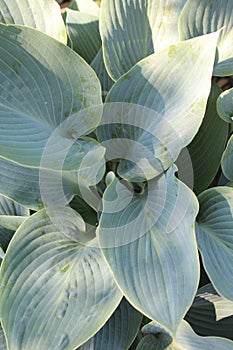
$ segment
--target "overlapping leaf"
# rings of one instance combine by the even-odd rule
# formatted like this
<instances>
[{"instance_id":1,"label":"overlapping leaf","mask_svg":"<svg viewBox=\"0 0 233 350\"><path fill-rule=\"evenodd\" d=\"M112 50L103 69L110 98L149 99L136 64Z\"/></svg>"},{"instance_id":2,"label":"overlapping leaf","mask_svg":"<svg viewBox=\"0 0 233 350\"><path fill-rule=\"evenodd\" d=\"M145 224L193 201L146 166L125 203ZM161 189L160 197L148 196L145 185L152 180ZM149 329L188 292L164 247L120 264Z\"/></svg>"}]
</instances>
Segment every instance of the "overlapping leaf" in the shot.
<instances>
[{"instance_id":1,"label":"overlapping leaf","mask_svg":"<svg viewBox=\"0 0 233 350\"><path fill-rule=\"evenodd\" d=\"M88 13L67 9L66 14L66 25L69 41L69 46L81 56L90 64L97 54L101 46L101 40L99 32L99 20L97 16Z\"/></svg>"},{"instance_id":2,"label":"overlapping leaf","mask_svg":"<svg viewBox=\"0 0 233 350\"><path fill-rule=\"evenodd\" d=\"M186 0L169 1L157 0L150 0L143 2L140 0L104 0L101 2L100 25L100 30L102 38L104 59L108 73L114 81L119 79L121 75L125 73L136 63L145 57L166 47L179 41L178 28L178 16Z\"/></svg>"},{"instance_id":3,"label":"overlapping leaf","mask_svg":"<svg viewBox=\"0 0 233 350\"><path fill-rule=\"evenodd\" d=\"M122 296L115 284L110 271L97 245L96 239L92 239L85 230L85 223L79 214L69 208L57 207L39 211L23 223L17 231L12 240L3 262L1 270L1 302L0 309L1 321L5 331L9 348L29 350L34 349L74 349L86 341L102 327L117 306Z\"/></svg>"},{"instance_id":4,"label":"overlapping leaf","mask_svg":"<svg viewBox=\"0 0 233 350\"><path fill-rule=\"evenodd\" d=\"M41 198L39 182L39 169L35 168L31 168L20 166L17 164L4 159L0 157L0 167L1 171L0 182L0 193L5 195L19 203L20 203L29 208L36 210L43 208L43 202ZM52 179L56 179L53 172L52 174L51 172L47 175L54 178ZM48 188L48 192L53 192L54 188ZM69 202L72 197L70 197L68 201Z\"/></svg>"},{"instance_id":5,"label":"overlapping leaf","mask_svg":"<svg viewBox=\"0 0 233 350\"><path fill-rule=\"evenodd\" d=\"M197 220L197 227L196 231L198 244L202 255L203 261L206 271L216 290L225 298L233 301L233 291L232 287L233 265L232 263L233 259L233 188L223 186L209 189L199 195L200 211Z\"/></svg>"},{"instance_id":6,"label":"overlapping leaf","mask_svg":"<svg viewBox=\"0 0 233 350\"><path fill-rule=\"evenodd\" d=\"M17 217L15 216L27 217L29 214L29 210L13 201L8 198L1 195L0 196L0 215L3 216L9 216Z\"/></svg>"},{"instance_id":7,"label":"overlapping leaf","mask_svg":"<svg viewBox=\"0 0 233 350\"><path fill-rule=\"evenodd\" d=\"M109 172L107 179L107 188L103 198L103 210L100 220L98 234L100 245L118 284L126 297L134 307L150 318L155 320L171 332L175 332L180 321L188 309L196 292L199 275L199 271L197 251L193 228L195 215L197 214L197 201L191 191L181 182L174 177L174 169L169 169L168 173L148 182L148 188L144 188L141 194L135 194Z\"/></svg>"},{"instance_id":8,"label":"overlapping leaf","mask_svg":"<svg viewBox=\"0 0 233 350\"><path fill-rule=\"evenodd\" d=\"M222 1L215 0L211 1L207 0L188 0L183 9L179 20L179 24L181 40L189 39L198 36L217 31L215 30L221 29L217 49L218 47L213 75L220 76L233 75L233 51L232 47L233 35L233 4L231 0L220 0Z\"/></svg>"},{"instance_id":9,"label":"overlapping leaf","mask_svg":"<svg viewBox=\"0 0 233 350\"><path fill-rule=\"evenodd\" d=\"M122 160L118 168L118 172L121 177L130 181L138 181L142 179L151 179L166 170L175 161L183 147L190 143L202 123L210 90L211 78L218 34L214 33L187 41L171 46L160 53L149 56L138 63L115 83L107 96L102 120L97 130L98 138L107 149L106 154L107 159L117 158Z\"/></svg>"},{"instance_id":10,"label":"overlapping leaf","mask_svg":"<svg viewBox=\"0 0 233 350\"><path fill-rule=\"evenodd\" d=\"M72 199L75 194L80 194L89 192L89 186L99 182L103 176L105 170L104 161L103 159L96 159L96 156L92 167L84 169L78 172L54 171L35 168L24 167L0 157L0 167L1 171L0 182L0 193L31 209L38 210L42 208L46 205L55 205L53 204L67 205ZM90 201L97 201L96 196L91 196ZM61 164L62 166L63 159L61 159ZM93 207L97 207L96 203Z\"/></svg>"},{"instance_id":11,"label":"overlapping leaf","mask_svg":"<svg viewBox=\"0 0 233 350\"><path fill-rule=\"evenodd\" d=\"M208 188L208 187L214 178L220 165L221 159L225 146L228 134L228 125L221 120L216 110L216 101L222 90L215 84L213 83L204 118L200 128L193 140L188 146L188 150L190 155L194 174L194 191L198 194Z\"/></svg>"},{"instance_id":12,"label":"overlapping leaf","mask_svg":"<svg viewBox=\"0 0 233 350\"><path fill-rule=\"evenodd\" d=\"M223 172L227 179L232 181L233 179L233 134L228 141L226 148L222 156L222 160L221 163Z\"/></svg>"},{"instance_id":13,"label":"overlapping leaf","mask_svg":"<svg viewBox=\"0 0 233 350\"><path fill-rule=\"evenodd\" d=\"M190 326L187 322L182 321L179 326L176 335L173 340L168 337L165 333L159 332L157 326L152 324L147 325L142 328L145 333L151 333L142 339L136 350L194 350L198 349L207 350L231 350L233 346L233 342L227 339L222 338L218 337L201 337L195 334Z\"/></svg>"},{"instance_id":14,"label":"overlapping leaf","mask_svg":"<svg viewBox=\"0 0 233 350\"><path fill-rule=\"evenodd\" d=\"M232 123L233 121L233 88L232 88L222 92L222 94L218 97L217 104L217 110L220 117L225 121L229 123Z\"/></svg>"},{"instance_id":15,"label":"overlapping leaf","mask_svg":"<svg viewBox=\"0 0 233 350\"><path fill-rule=\"evenodd\" d=\"M77 195L73 199L69 204L71 208L78 212L82 217L84 219L85 223L94 226L96 226L97 222L97 214L94 209L89 206L81 197Z\"/></svg>"},{"instance_id":16,"label":"overlapping leaf","mask_svg":"<svg viewBox=\"0 0 233 350\"><path fill-rule=\"evenodd\" d=\"M7 246L15 231L18 227L29 215L29 210L13 201L8 198L3 196L4 195L0 195L0 245L5 251L7 247Z\"/></svg>"},{"instance_id":17,"label":"overlapping leaf","mask_svg":"<svg viewBox=\"0 0 233 350\"><path fill-rule=\"evenodd\" d=\"M210 283L198 290L197 294L193 303L190 309L185 318L191 325L197 334L204 336L220 336L228 338L233 340L233 335L232 331L233 327L233 302L223 298L216 291Z\"/></svg>"},{"instance_id":18,"label":"overlapping leaf","mask_svg":"<svg viewBox=\"0 0 233 350\"><path fill-rule=\"evenodd\" d=\"M0 97L1 117L1 156L25 165L39 166L42 153L47 142L53 132L58 135L53 136L54 158L58 157L62 149L74 147L73 153L81 152L84 143L75 145L75 137L84 135L95 129L101 116L101 107L93 109L97 105L101 106L100 91L100 84L93 70L81 58L68 48L42 33L31 28L1 25L0 29L1 45L1 57L2 61L0 73L2 92Z\"/></svg>"},{"instance_id":19,"label":"overlapping leaf","mask_svg":"<svg viewBox=\"0 0 233 350\"><path fill-rule=\"evenodd\" d=\"M50 193L58 194L50 200L58 205L59 194L69 199L61 204L66 205L77 191L64 189L62 187L77 185L77 174L68 174L72 171L84 171L79 176L79 180L83 177L88 178L92 184L100 180L100 164L104 168L103 160L104 150L96 141L82 136L95 129L101 117L102 108L100 84L94 72L81 57L76 54L69 48L36 30L25 27L0 25L2 63L0 73L2 92L0 97L1 123L1 141L0 139L3 172L0 187L2 193L32 208L38 208L44 200L43 193L49 198ZM55 171L54 176L47 169ZM40 172L36 169L40 167ZM86 174L88 168L88 177Z\"/></svg>"},{"instance_id":20,"label":"overlapping leaf","mask_svg":"<svg viewBox=\"0 0 233 350\"><path fill-rule=\"evenodd\" d=\"M66 44L67 38L65 26L62 18L59 6L54 0L43 0L39 1L21 0L0 0L0 22L7 24L18 24L36 28L41 31L45 33Z\"/></svg>"},{"instance_id":21,"label":"overlapping leaf","mask_svg":"<svg viewBox=\"0 0 233 350\"><path fill-rule=\"evenodd\" d=\"M78 349L81 350L103 350L101 349L110 350L129 349L129 348L135 337L137 333L142 319L142 315L137 311L129 304L125 298L123 298L120 304L111 317L108 321L98 333L85 344Z\"/></svg>"},{"instance_id":22,"label":"overlapping leaf","mask_svg":"<svg viewBox=\"0 0 233 350\"><path fill-rule=\"evenodd\" d=\"M147 334L149 335L144 336L139 343L136 349L137 350L158 350L157 341L156 337L152 334Z\"/></svg>"},{"instance_id":23,"label":"overlapping leaf","mask_svg":"<svg viewBox=\"0 0 233 350\"><path fill-rule=\"evenodd\" d=\"M104 64L103 57L103 53L101 48L100 50L94 59L91 64L92 67L95 71L101 83L102 91L102 97L104 101L106 97L106 96L108 93L113 84L113 82L109 75L108 74L106 68Z\"/></svg>"},{"instance_id":24,"label":"overlapping leaf","mask_svg":"<svg viewBox=\"0 0 233 350\"><path fill-rule=\"evenodd\" d=\"M73 0L71 5L70 8L74 10L76 10L87 13L97 16L99 15L99 8L97 4L92 0Z\"/></svg>"},{"instance_id":25,"label":"overlapping leaf","mask_svg":"<svg viewBox=\"0 0 233 350\"><path fill-rule=\"evenodd\" d=\"M41 166L39 174L39 182L41 198L44 205L51 206L55 203L61 205L67 205L74 194L80 194L81 196L92 208L96 209L98 205L99 197L93 194L90 188L101 180L105 172L105 159L104 161L105 148L98 144L94 139L86 138L80 138L77 143L69 140L67 144L69 149L67 154L67 149L62 148L65 142L61 142L59 156L54 160L54 154L56 154L56 148L54 148L54 139L57 140L57 136L55 133L55 138L51 137L47 145L42 158L40 166ZM56 169L54 177L51 177L51 172L46 169L51 164L55 163ZM78 171L67 171L66 166L69 168L76 167ZM77 146L78 143L77 153L73 152L73 145ZM79 145L83 143L83 149L80 150Z\"/></svg>"}]
</instances>

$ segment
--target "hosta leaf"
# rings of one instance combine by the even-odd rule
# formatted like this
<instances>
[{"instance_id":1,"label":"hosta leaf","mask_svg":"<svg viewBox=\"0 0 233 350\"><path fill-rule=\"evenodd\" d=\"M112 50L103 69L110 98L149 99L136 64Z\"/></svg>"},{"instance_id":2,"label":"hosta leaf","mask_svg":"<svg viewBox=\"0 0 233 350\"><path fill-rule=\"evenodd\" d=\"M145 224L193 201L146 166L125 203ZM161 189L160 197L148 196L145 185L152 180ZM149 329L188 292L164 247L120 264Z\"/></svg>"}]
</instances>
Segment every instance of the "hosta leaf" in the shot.
<instances>
[{"instance_id":1,"label":"hosta leaf","mask_svg":"<svg viewBox=\"0 0 233 350\"><path fill-rule=\"evenodd\" d=\"M100 50L94 59L91 64L92 67L95 71L101 83L102 91L102 97L104 101L105 99L105 98L113 84L113 82L109 75L108 74L104 64L103 57L103 53L101 48Z\"/></svg>"},{"instance_id":2,"label":"hosta leaf","mask_svg":"<svg viewBox=\"0 0 233 350\"><path fill-rule=\"evenodd\" d=\"M197 334L204 336L220 336L228 338L233 340L233 335L232 331L233 327L233 302L223 298L216 291L210 283L198 290L197 294L193 303L185 318L191 325Z\"/></svg>"},{"instance_id":3,"label":"hosta leaf","mask_svg":"<svg viewBox=\"0 0 233 350\"><path fill-rule=\"evenodd\" d=\"M200 211L197 220L197 228L196 226L197 239L203 260L203 263L207 273L215 289L225 298L233 301L233 291L232 287L233 265L232 263L233 259L233 188L223 186L209 189L199 195Z\"/></svg>"},{"instance_id":4,"label":"hosta leaf","mask_svg":"<svg viewBox=\"0 0 233 350\"><path fill-rule=\"evenodd\" d=\"M222 338L218 337L201 337L196 335L188 323L184 321L182 321L179 326L176 335L171 343L169 345L168 339L165 334L157 331L157 326L154 327L154 332L148 335L142 339L137 348L137 350L195 350L199 349L204 350L232 350L233 342L227 339ZM143 329L144 333L149 329L146 325ZM150 327L151 332L153 332L151 325Z\"/></svg>"},{"instance_id":5,"label":"hosta leaf","mask_svg":"<svg viewBox=\"0 0 233 350\"><path fill-rule=\"evenodd\" d=\"M164 349L172 343L173 339L173 337L167 332L163 328L159 327L157 323L153 321L148 323L142 327L141 331L144 336L137 346L136 350L157 350Z\"/></svg>"},{"instance_id":6,"label":"hosta leaf","mask_svg":"<svg viewBox=\"0 0 233 350\"><path fill-rule=\"evenodd\" d=\"M185 185L174 177L174 169L169 169L167 173L148 182L148 186L139 194L134 193L122 183L110 172L107 177L107 188L103 197L103 210L100 220L98 231L98 236L101 248L119 286L123 293L133 306L151 319L155 320L171 332L175 332L180 321L188 309L196 292L199 275L198 270L199 269L197 251L193 228L195 216L197 212L197 202L195 197Z\"/></svg>"},{"instance_id":7,"label":"hosta leaf","mask_svg":"<svg viewBox=\"0 0 233 350\"><path fill-rule=\"evenodd\" d=\"M95 158L92 161L92 167L88 167L78 172L72 172L62 171L63 162L65 157L60 159L57 165L57 171L51 171L41 168L41 169L33 167L24 167L14 162L12 162L0 157L0 167L1 171L0 182L0 192L19 203L31 209L38 210L47 205L54 205L54 203L62 205L67 205L71 200L75 194L89 191L89 186L93 185L99 182L104 175L105 167L104 160L97 157L98 153L91 154L89 151L89 155ZM53 157L53 153L48 152L46 155L48 156L48 161ZM44 162L46 166L47 161L45 156ZM85 166L85 156L83 159L83 163Z\"/></svg>"},{"instance_id":8,"label":"hosta leaf","mask_svg":"<svg viewBox=\"0 0 233 350\"><path fill-rule=\"evenodd\" d=\"M65 26L62 18L59 6L54 0L42 0L38 1L22 0L0 0L0 22L7 24L18 24L36 28L41 31L42 31L60 41L66 44L67 38Z\"/></svg>"},{"instance_id":9,"label":"hosta leaf","mask_svg":"<svg viewBox=\"0 0 233 350\"><path fill-rule=\"evenodd\" d=\"M7 246L15 231L18 227L29 215L29 210L8 198L2 195L0 195L0 245L5 251L7 247Z\"/></svg>"},{"instance_id":10,"label":"hosta leaf","mask_svg":"<svg viewBox=\"0 0 233 350\"><path fill-rule=\"evenodd\" d=\"M105 149L94 140L81 136L89 133L96 128L102 114L100 84L94 72L81 57L62 44L34 29L23 27L1 25L0 34L2 38L2 65L0 71L0 79L2 83L2 93L0 97L1 123L1 164L3 168L0 189L2 193L27 206L37 209L42 206L44 201L48 204L67 205L76 192L80 182L91 185L100 181L104 172L104 165L103 160ZM48 169L56 170L52 174ZM85 181L81 180L85 177Z\"/></svg>"},{"instance_id":11,"label":"hosta leaf","mask_svg":"<svg viewBox=\"0 0 233 350\"><path fill-rule=\"evenodd\" d=\"M125 298L123 298L120 304L111 317L99 332L85 344L78 349L81 350L111 350L128 349L136 336L139 329L140 324L142 320L142 315L137 311L129 304Z\"/></svg>"},{"instance_id":12,"label":"hosta leaf","mask_svg":"<svg viewBox=\"0 0 233 350\"><path fill-rule=\"evenodd\" d=\"M46 210L44 209L33 215L20 226L13 238L2 263L1 274L1 282L0 309L1 321L6 334L9 349L65 349L69 350L78 347L102 327L117 306L121 298L121 294L115 284L109 269L106 264L95 239L90 240L88 235L85 231L85 224L81 216L70 208L55 207Z\"/></svg>"},{"instance_id":13,"label":"hosta leaf","mask_svg":"<svg viewBox=\"0 0 233 350\"><path fill-rule=\"evenodd\" d=\"M138 63L115 83L107 96L102 121L97 130L98 138L107 149L106 154L107 159L119 158L124 159L120 164L118 170L120 176L130 181L137 181L141 178L151 179L161 173L173 164L183 147L190 143L199 128L203 118L210 89L212 70L216 47L217 33L190 40L171 46L163 51L148 57Z\"/></svg>"},{"instance_id":14,"label":"hosta leaf","mask_svg":"<svg viewBox=\"0 0 233 350\"><path fill-rule=\"evenodd\" d=\"M71 208L78 212L83 218L85 222L91 225L96 226L97 222L97 214L94 209L91 208L79 195L75 196L69 204Z\"/></svg>"},{"instance_id":15,"label":"hosta leaf","mask_svg":"<svg viewBox=\"0 0 233 350\"><path fill-rule=\"evenodd\" d=\"M30 214L29 210L25 207L0 194L0 236L4 236L3 232L2 234L2 229L16 230L18 227Z\"/></svg>"},{"instance_id":16,"label":"hosta leaf","mask_svg":"<svg viewBox=\"0 0 233 350\"><path fill-rule=\"evenodd\" d=\"M17 229L23 222L27 217L28 216L16 216L0 215L0 228L3 227L10 230L17 230ZM1 236L1 231L0 234Z\"/></svg>"},{"instance_id":17,"label":"hosta leaf","mask_svg":"<svg viewBox=\"0 0 233 350\"><path fill-rule=\"evenodd\" d=\"M46 146L40 166L39 181L41 197L44 204L48 206L52 206L56 203L62 206L68 204L71 198L69 194L80 194L86 202L94 208L97 208L99 199L91 193L91 191L89 187L94 185L100 181L104 175L105 171L105 159L104 161L105 148L98 144L94 139L86 138L81 138L76 142L68 140L67 148L62 148L66 143L66 141L59 144L60 152L57 152L57 156L54 160L56 153L56 145L57 135L53 134ZM55 177L51 177L51 174L46 170L51 164L54 164L56 171ZM73 152L73 148L72 144L77 147L77 153ZM72 167L77 168L79 171L72 171ZM82 148L78 145L83 144L83 150ZM67 171L66 166L67 166L70 171Z\"/></svg>"},{"instance_id":18,"label":"hosta leaf","mask_svg":"<svg viewBox=\"0 0 233 350\"><path fill-rule=\"evenodd\" d=\"M232 123L233 121L233 88L232 88L220 93L222 94L218 97L217 104L217 110L219 115L222 119L228 123Z\"/></svg>"},{"instance_id":19,"label":"hosta leaf","mask_svg":"<svg viewBox=\"0 0 233 350\"><path fill-rule=\"evenodd\" d=\"M92 14L96 16L100 15L99 14L99 8L97 4L92 0L73 0L71 5L70 8L74 10L77 10L83 12Z\"/></svg>"},{"instance_id":20,"label":"hosta leaf","mask_svg":"<svg viewBox=\"0 0 233 350\"><path fill-rule=\"evenodd\" d=\"M7 346L4 333L2 328L0 325L0 350L8 350L7 347Z\"/></svg>"},{"instance_id":21,"label":"hosta leaf","mask_svg":"<svg viewBox=\"0 0 233 350\"><path fill-rule=\"evenodd\" d=\"M28 216L29 214L29 210L26 208L13 201L6 197L2 195L0 195L0 215L17 216Z\"/></svg>"},{"instance_id":22,"label":"hosta leaf","mask_svg":"<svg viewBox=\"0 0 233 350\"><path fill-rule=\"evenodd\" d=\"M204 119L198 132L192 141L188 146L188 150L191 158L194 175L194 190L196 194L206 190L214 178L220 165L222 155L225 148L228 132L228 125L221 120L218 115L216 109L216 101L222 90L215 84L213 84L208 101Z\"/></svg>"},{"instance_id":23,"label":"hosta leaf","mask_svg":"<svg viewBox=\"0 0 233 350\"><path fill-rule=\"evenodd\" d=\"M233 180L233 134L228 141L227 145L222 157L221 163L223 172L227 179L232 180Z\"/></svg>"},{"instance_id":24,"label":"hosta leaf","mask_svg":"<svg viewBox=\"0 0 233 350\"><path fill-rule=\"evenodd\" d=\"M150 0L146 1L136 0L101 0L100 25L100 30L102 38L104 51L104 59L107 70L113 80L117 80L120 76L128 71L132 66L143 58L153 53L161 50L170 45L179 41L178 30L178 16L186 0L169 1L157 0Z\"/></svg>"},{"instance_id":25,"label":"hosta leaf","mask_svg":"<svg viewBox=\"0 0 233 350\"><path fill-rule=\"evenodd\" d=\"M69 46L81 56L90 64L93 60L101 47L101 40L99 32L99 20L97 16L88 13L67 9L66 14L67 12L66 19L66 25L69 41Z\"/></svg>"},{"instance_id":26,"label":"hosta leaf","mask_svg":"<svg viewBox=\"0 0 233 350\"><path fill-rule=\"evenodd\" d=\"M175 342L178 346L178 349L191 350L197 349L208 350L216 349L217 350L231 350L233 347L233 342L229 340L223 338L217 337L201 337L195 334L189 324L184 321L182 321L178 329L178 331L175 338Z\"/></svg>"},{"instance_id":27,"label":"hosta leaf","mask_svg":"<svg viewBox=\"0 0 233 350\"><path fill-rule=\"evenodd\" d=\"M75 159L72 164L72 156L70 156L68 168L72 168L76 162L79 152L85 152L86 145L84 141L76 141L77 137L87 134L96 128L101 116L101 107L100 84L93 70L87 65L83 59L67 47L44 34L32 28L0 25L1 46L0 50L2 62L0 72L0 79L2 90L0 97L1 122L0 143L2 156L22 164L39 167L42 153L47 142L51 135L50 146L54 153L54 162L61 158L61 152L71 150ZM53 163L47 166L54 168Z\"/></svg>"},{"instance_id":28,"label":"hosta leaf","mask_svg":"<svg viewBox=\"0 0 233 350\"><path fill-rule=\"evenodd\" d=\"M0 193L1 193L31 209L37 210L43 207L43 203L41 198L39 178L39 169L35 168L30 168L21 166L13 162L11 162L0 157L0 167L1 171L0 182ZM54 173L49 172L48 177L52 177L55 179ZM54 190L54 188L48 188L49 192ZM71 200L71 196L69 200Z\"/></svg>"},{"instance_id":29,"label":"hosta leaf","mask_svg":"<svg viewBox=\"0 0 233 350\"><path fill-rule=\"evenodd\" d=\"M136 348L136 350L158 350L159 348L159 346L157 346L157 340L156 336L152 334L147 334L149 335L144 336L141 340Z\"/></svg>"},{"instance_id":30,"label":"hosta leaf","mask_svg":"<svg viewBox=\"0 0 233 350\"><path fill-rule=\"evenodd\" d=\"M185 5L182 11L179 22L181 40L189 39L194 37L213 32L221 28L217 49L217 55L213 75L220 76L233 75L233 52L231 43L233 39L233 2L230 0L215 0L211 1L207 0L188 0Z\"/></svg>"},{"instance_id":31,"label":"hosta leaf","mask_svg":"<svg viewBox=\"0 0 233 350\"><path fill-rule=\"evenodd\" d=\"M221 174L217 184L219 186L231 186L229 181L230 180L226 178L222 172Z\"/></svg>"}]
</instances>

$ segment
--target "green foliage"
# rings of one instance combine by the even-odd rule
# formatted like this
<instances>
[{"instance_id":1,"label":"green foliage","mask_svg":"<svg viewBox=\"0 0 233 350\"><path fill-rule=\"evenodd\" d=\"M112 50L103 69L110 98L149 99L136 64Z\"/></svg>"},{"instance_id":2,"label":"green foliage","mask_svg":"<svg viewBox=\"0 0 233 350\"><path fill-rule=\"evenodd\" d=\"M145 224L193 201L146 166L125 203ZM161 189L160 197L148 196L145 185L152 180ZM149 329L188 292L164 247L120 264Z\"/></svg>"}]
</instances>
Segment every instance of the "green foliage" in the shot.
<instances>
[{"instance_id":1,"label":"green foliage","mask_svg":"<svg viewBox=\"0 0 233 350\"><path fill-rule=\"evenodd\" d=\"M74 0L63 17L56 1L0 0L0 263L0 350L166 350L233 350L233 267L233 138L232 134L233 87L223 92L213 81L212 76L228 76L233 74L233 1L187 0L102 0L100 8L91 0Z\"/></svg>"}]
</instances>

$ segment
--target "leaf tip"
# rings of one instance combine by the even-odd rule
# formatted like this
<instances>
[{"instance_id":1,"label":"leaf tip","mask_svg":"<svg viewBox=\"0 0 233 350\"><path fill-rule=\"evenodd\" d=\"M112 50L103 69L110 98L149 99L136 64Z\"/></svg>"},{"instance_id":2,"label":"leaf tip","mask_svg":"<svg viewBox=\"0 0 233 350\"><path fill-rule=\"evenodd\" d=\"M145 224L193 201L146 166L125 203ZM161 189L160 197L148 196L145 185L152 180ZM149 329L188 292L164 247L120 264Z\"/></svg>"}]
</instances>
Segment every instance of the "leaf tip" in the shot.
<instances>
[{"instance_id":1,"label":"leaf tip","mask_svg":"<svg viewBox=\"0 0 233 350\"><path fill-rule=\"evenodd\" d=\"M114 172L110 171L112 172L110 172L107 174L105 182L106 182L106 186L108 186L115 180L115 176Z\"/></svg>"}]
</instances>

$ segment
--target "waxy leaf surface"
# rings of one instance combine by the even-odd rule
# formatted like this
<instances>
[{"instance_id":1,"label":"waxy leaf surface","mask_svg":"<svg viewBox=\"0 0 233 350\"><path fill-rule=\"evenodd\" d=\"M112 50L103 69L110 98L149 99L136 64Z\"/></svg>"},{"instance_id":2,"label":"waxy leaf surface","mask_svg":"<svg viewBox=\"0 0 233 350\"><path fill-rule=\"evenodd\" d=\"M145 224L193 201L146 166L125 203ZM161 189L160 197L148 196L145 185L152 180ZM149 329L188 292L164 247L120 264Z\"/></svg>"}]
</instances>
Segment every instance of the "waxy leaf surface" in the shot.
<instances>
[{"instance_id":1,"label":"waxy leaf surface","mask_svg":"<svg viewBox=\"0 0 233 350\"><path fill-rule=\"evenodd\" d=\"M215 289L225 298L233 301L233 291L232 287L233 265L232 263L233 259L233 188L231 187L222 186L209 189L199 195L200 211L197 220L196 231L199 248L202 256L205 269Z\"/></svg>"},{"instance_id":2,"label":"waxy leaf surface","mask_svg":"<svg viewBox=\"0 0 233 350\"><path fill-rule=\"evenodd\" d=\"M125 298L123 298L120 304L111 317L96 335L92 338L89 341L79 348L79 350L100 350L104 349L107 350L111 350L128 349L136 336L139 329L140 324L142 320L142 315L129 304Z\"/></svg>"},{"instance_id":3,"label":"waxy leaf surface","mask_svg":"<svg viewBox=\"0 0 233 350\"><path fill-rule=\"evenodd\" d=\"M202 337L197 335L186 321L182 321L179 326L176 335L173 340L168 337L165 333L159 332L155 323L153 330L153 322L150 324L143 327L143 331L150 333L145 337L141 340L136 350L194 350L200 349L205 350L232 350L233 342L227 339L218 337Z\"/></svg>"},{"instance_id":4,"label":"waxy leaf surface","mask_svg":"<svg viewBox=\"0 0 233 350\"><path fill-rule=\"evenodd\" d=\"M102 119L97 131L98 138L106 148L106 156L110 161L114 158L121 159L118 169L118 175L129 181L139 181L152 178L163 172L171 166L177 158L182 148L189 144L197 132L203 120L211 85L211 80L218 33L214 33L197 38L174 45L158 53L147 57L136 64L129 72L124 75L115 83L107 96Z\"/></svg>"},{"instance_id":5,"label":"waxy leaf surface","mask_svg":"<svg viewBox=\"0 0 233 350\"><path fill-rule=\"evenodd\" d=\"M53 0L42 0L38 1L22 0L0 0L0 22L7 24L14 24L23 25L36 28L41 31L45 33L66 44L67 40L66 30L61 14L60 8L58 4Z\"/></svg>"},{"instance_id":6,"label":"waxy leaf surface","mask_svg":"<svg viewBox=\"0 0 233 350\"><path fill-rule=\"evenodd\" d=\"M232 331L233 327L233 302L224 298L218 294L211 284L207 284L198 290L197 294L192 305L185 318L191 325L197 334L204 336L220 336L228 338L233 340L233 335Z\"/></svg>"},{"instance_id":7,"label":"waxy leaf surface","mask_svg":"<svg viewBox=\"0 0 233 350\"><path fill-rule=\"evenodd\" d=\"M171 0L167 1L161 0L149 0L145 1L139 0L102 0L101 4L100 19L100 30L102 38L104 59L107 70L113 80L119 79L121 75L127 72L132 66L143 58L155 52L157 52L172 44L179 42L178 27L178 16L186 0Z\"/></svg>"},{"instance_id":8,"label":"waxy leaf surface","mask_svg":"<svg viewBox=\"0 0 233 350\"><path fill-rule=\"evenodd\" d=\"M75 11L67 8L66 13L66 25L69 41L69 46L82 57L90 64L95 57L101 47L101 40L99 32L99 20L97 16L88 13L84 13L79 11Z\"/></svg>"},{"instance_id":9,"label":"waxy leaf surface","mask_svg":"<svg viewBox=\"0 0 233 350\"><path fill-rule=\"evenodd\" d=\"M197 201L191 190L174 177L174 169L169 169L167 173L148 182L148 187L140 194L136 194L117 179L113 173L109 173L106 180L108 185L103 197L103 209L98 230L98 236L101 248L119 286L123 293L133 306L148 317L153 319L171 332L175 332L181 320L191 304L196 292L199 275L199 266L196 243L194 235L194 222L198 209Z\"/></svg>"},{"instance_id":10,"label":"waxy leaf surface","mask_svg":"<svg viewBox=\"0 0 233 350\"><path fill-rule=\"evenodd\" d=\"M6 334L9 349L25 350L58 349L72 350L86 341L96 333L108 319L119 303L122 296L114 281L111 273L102 255L95 238L85 231L85 224L80 215L70 208L55 207L41 210L24 222L16 232L4 258L1 269L1 285L0 294L1 300L0 311L1 321Z\"/></svg>"},{"instance_id":11,"label":"waxy leaf surface","mask_svg":"<svg viewBox=\"0 0 233 350\"><path fill-rule=\"evenodd\" d=\"M215 65L213 75L218 76L233 75L233 50L232 46L233 36L233 2L230 0L188 0L183 9L179 21L180 36L182 41L184 40L220 30L220 34L218 42Z\"/></svg>"}]
</instances>

